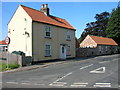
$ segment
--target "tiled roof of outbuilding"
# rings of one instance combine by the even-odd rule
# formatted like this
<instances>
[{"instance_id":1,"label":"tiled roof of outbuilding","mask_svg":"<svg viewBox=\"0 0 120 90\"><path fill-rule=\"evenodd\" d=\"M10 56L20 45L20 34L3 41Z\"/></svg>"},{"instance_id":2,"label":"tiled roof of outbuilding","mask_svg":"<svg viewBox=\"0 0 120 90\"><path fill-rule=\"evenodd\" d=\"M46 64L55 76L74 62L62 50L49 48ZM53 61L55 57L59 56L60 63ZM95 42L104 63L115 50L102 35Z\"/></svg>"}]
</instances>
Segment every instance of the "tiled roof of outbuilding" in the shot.
<instances>
[{"instance_id":1,"label":"tiled roof of outbuilding","mask_svg":"<svg viewBox=\"0 0 120 90\"><path fill-rule=\"evenodd\" d=\"M104 45L118 45L112 38L108 38L95 36L89 35L97 44Z\"/></svg>"},{"instance_id":2,"label":"tiled roof of outbuilding","mask_svg":"<svg viewBox=\"0 0 120 90\"><path fill-rule=\"evenodd\" d=\"M54 16L48 15L50 16L47 16L42 12L28 7L21 5L22 7L27 13L31 18L33 21L36 21L49 24L62 27L74 30L77 30L75 29L64 19L59 18Z\"/></svg>"}]
</instances>

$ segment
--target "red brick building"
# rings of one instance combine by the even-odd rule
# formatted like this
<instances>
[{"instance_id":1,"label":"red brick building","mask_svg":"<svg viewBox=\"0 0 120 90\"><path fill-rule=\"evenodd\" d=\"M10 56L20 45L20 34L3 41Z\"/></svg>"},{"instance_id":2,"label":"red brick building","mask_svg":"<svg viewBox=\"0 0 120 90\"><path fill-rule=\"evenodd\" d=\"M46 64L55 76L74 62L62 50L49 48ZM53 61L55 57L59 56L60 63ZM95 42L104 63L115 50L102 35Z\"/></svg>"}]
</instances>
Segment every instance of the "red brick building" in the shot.
<instances>
[{"instance_id":1,"label":"red brick building","mask_svg":"<svg viewBox=\"0 0 120 90\"><path fill-rule=\"evenodd\" d=\"M84 39L80 45L80 49L77 51L77 55L80 56L91 56L100 55L111 54L119 52L118 51L118 44L111 38L99 37L97 36L87 35L85 39Z\"/></svg>"}]
</instances>

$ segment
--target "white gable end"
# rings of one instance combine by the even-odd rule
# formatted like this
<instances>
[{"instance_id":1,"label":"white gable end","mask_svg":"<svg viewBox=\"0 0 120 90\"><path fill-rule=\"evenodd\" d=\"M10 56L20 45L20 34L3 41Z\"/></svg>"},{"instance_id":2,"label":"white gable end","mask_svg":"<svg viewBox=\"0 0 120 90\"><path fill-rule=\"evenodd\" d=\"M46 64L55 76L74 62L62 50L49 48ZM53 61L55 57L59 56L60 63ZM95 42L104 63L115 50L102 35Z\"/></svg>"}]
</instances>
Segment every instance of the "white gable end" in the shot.
<instances>
[{"instance_id":1,"label":"white gable end","mask_svg":"<svg viewBox=\"0 0 120 90\"><path fill-rule=\"evenodd\" d=\"M32 54L28 52L31 52L32 48L31 43L30 45L32 38L32 20L31 18L21 6L19 6L13 16L8 24L8 36L10 37L11 41L9 47L9 52L16 51L21 51L25 52L28 56L32 55ZM27 33L25 32L29 33L29 37L27 37L25 33ZM26 49L25 45L28 45Z\"/></svg>"}]
</instances>

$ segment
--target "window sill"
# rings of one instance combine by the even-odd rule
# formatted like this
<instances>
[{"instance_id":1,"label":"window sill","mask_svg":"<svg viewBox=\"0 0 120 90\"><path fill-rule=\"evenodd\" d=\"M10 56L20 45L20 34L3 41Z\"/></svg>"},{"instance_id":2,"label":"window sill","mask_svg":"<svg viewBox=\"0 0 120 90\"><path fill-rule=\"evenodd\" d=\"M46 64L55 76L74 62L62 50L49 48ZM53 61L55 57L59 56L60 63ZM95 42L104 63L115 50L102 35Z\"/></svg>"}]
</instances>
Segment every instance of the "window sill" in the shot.
<instances>
[{"instance_id":1,"label":"window sill","mask_svg":"<svg viewBox=\"0 0 120 90\"><path fill-rule=\"evenodd\" d=\"M69 55L65 55L67 56L71 56L71 54Z\"/></svg>"},{"instance_id":2,"label":"window sill","mask_svg":"<svg viewBox=\"0 0 120 90\"><path fill-rule=\"evenodd\" d=\"M67 41L71 41L71 39L66 39Z\"/></svg>"},{"instance_id":3,"label":"window sill","mask_svg":"<svg viewBox=\"0 0 120 90\"><path fill-rule=\"evenodd\" d=\"M52 57L52 55L47 56L46 54L45 57Z\"/></svg>"},{"instance_id":4,"label":"window sill","mask_svg":"<svg viewBox=\"0 0 120 90\"><path fill-rule=\"evenodd\" d=\"M51 37L49 37L45 36L45 38L51 39Z\"/></svg>"}]
</instances>

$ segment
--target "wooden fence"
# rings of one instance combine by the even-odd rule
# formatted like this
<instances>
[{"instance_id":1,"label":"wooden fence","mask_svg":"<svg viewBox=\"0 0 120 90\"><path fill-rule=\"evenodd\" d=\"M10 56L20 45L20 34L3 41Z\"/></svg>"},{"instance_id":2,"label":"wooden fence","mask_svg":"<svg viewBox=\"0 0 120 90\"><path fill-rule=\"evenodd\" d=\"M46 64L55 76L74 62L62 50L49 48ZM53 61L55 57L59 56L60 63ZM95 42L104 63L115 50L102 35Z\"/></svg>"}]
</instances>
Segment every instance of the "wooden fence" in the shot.
<instances>
[{"instance_id":1,"label":"wooden fence","mask_svg":"<svg viewBox=\"0 0 120 90\"><path fill-rule=\"evenodd\" d=\"M31 64L32 60L31 57L27 57L15 54L7 52L0 52L0 61L5 62L3 63L14 64L19 64L20 66L24 66L28 64Z\"/></svg>"}]
</instances>

